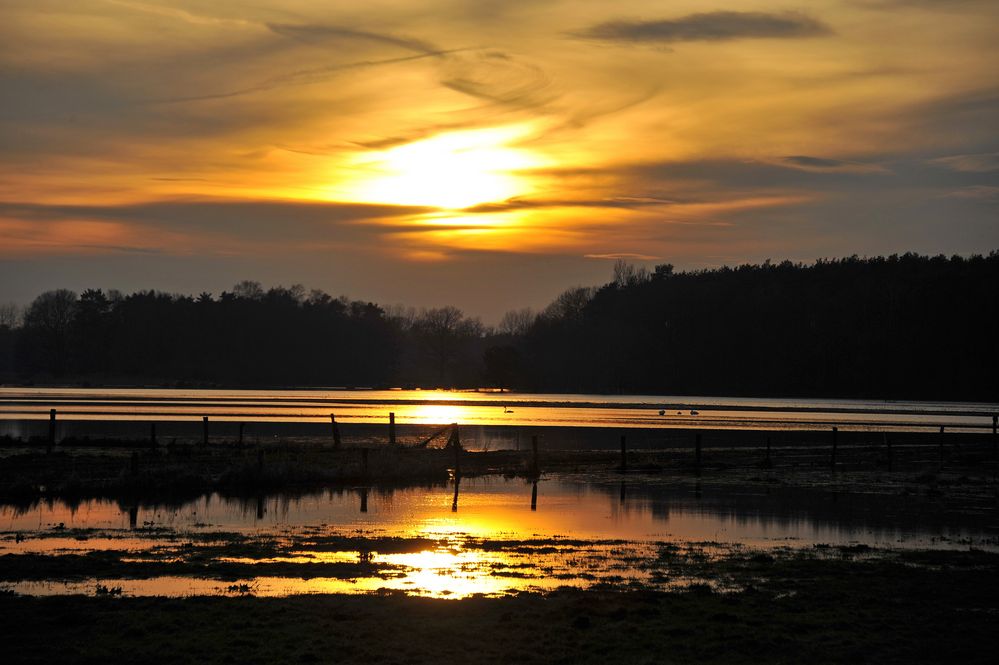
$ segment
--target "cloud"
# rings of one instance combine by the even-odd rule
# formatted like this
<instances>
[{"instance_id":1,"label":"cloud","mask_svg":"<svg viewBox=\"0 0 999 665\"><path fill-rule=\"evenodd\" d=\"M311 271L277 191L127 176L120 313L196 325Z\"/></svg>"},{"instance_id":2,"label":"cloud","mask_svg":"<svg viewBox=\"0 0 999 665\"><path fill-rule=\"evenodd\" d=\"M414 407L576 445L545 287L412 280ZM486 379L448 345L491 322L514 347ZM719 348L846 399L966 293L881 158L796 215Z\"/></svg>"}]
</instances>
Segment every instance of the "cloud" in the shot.
<instances>
[{"instance_id":1,"label":"cloud","mask_svg":"<svg viewBox=\"0 0 999 665\"><path fill-rule=\"evenodd\" d=\"M784 156L777 161L779 165L806 170L820 172L882 173L888 172L884 167L874 164L802 155Z\"/></svg>"},{"instance_id":2,"label":"cloud","mask_svg":"<svg viewBox=\"0 0 999 665\"><path fill-rule=\"evenodd\" d=\"M464 213L493 213L523 210L559 208L616 208L631 209L654 206L677 204L677 200L643 196L622 196L596 199L545 199L513 198L498 202L485 203L464 209Z\"/></svg>"},{"instance_id":3,"label":"cloud","mask_svg":"<svg viewBox=\"0 0 999 665\"><path fill-rule=\"evenodd\" d=\"M663 257L645 254L621 252L622 253L589 254L585 254L583 258L589 258L609 260L626 259L648 261L661 259Z\"/></svg>"},{"instance_id":4,"label":"cloud","mask_svg":"<svg viewBox=\"0 0 999 665\"><path fill-rule=\"evenodd\" d=\"M965 154L942 157L930 160L930 163L942 166L956 171L985 173L999 170L999 152L991 153Z\"/></svg>"},{"instance_id":5,"label":"cloud","mask_svg":"<svg viewBox=\"0 0 999 665\"><path fill-rule=\"evenodd\" d=\"M964 11L970 7L981 6L987 7L994 4L992 0L849 0L851 4L867 9L891 11L910 9L922 9L938 13L954 13Z\"/></svg>"},{"instance_id":6,"label":"cloud","mask_svg":"<svg viewBox=\"0 0 999 665\"><path fill-rule=\"evenodd\" d=\"M664 43L695 41L724 41L751 38L804 38L831 34L831 29L823 22L798 12L786 12L778 13L717 11L691 14L680 18L646 21L612 21L599 24L573 34L577 37L613 42Z\"/></svg>"},{"instance_id":7,"label":"cloud","mask_svg":"<svg viewBox=\"0 0 999 665\"><path fill-rule=\"evenodd\" d=\"M343 26L316 24L301 24L265 23L266 27L276 34L305 43L342 47L343 42L361 40L397 47L418 53L429 54L439 51L437 47L425 41L416 38L399 36L383 33L355 29Z\"/></svg>"},{"instance_id":8,"label":"cloud","mask_svg":"<svg viewBox=\"0 0 999 665\"><path fill-rule=\"evenodd\" d=\"M451 57L443 65L441 81L442 85L457 92L493 103L517 108L534 109L544 107L559 96L551 90L551 79L540 67L517 59L505 53L494 51L479 51L468 55Z\"/></svg>"},{"instance_id":9,"label":"cloud","mask_svg":"<svg viewBox=\"0 0 999 665\"><path fill-rule=\"evenodd\" d=\"M971 186L959 189L946 193L942 198L987 202L999 202L999 187L995 186L979 185L981 186Z\"/></svg>"},{"instance_id":10,"label":"cloud","mask_svg":"<svg viewBox=\"0 0 999 665\"><path fill-rule=\"evenodd\" d=\"M146 104L168 104L215 100L236 97L254 93L267 91L284 86L299 85L309 85L322 82L340 73L352 70L404 63L429 58L446 56L450 51L433 51L429 52L389 58L357 61L319 67L274 76L259 83L238 89L197 95L172 97L143 100Z\"/></svg>"},{"instance_id":11,"label":"cloud","mask_svg":"<svg viewBox=\"0 0 999 665\"><path fill-rule=\"evenodd\" d=\"M140 238L145 233L151 234L153 241L169 244L168 251L205 251L209 253L237 248L245 249L255 247L266 249L348 244L368 241L384 232L383 223L394 218L406 218L430 211L424 207L362 204L206 199L202 200L168 200L122 205L57 205L17 202L0 202L0 222L6 220L6 227L0 226L0 237L13 241L44 237L46 247L64 250L68 248L91 249L101 246L121 245L120 238ZM46 231L68 231L61 247L58 233L50 234ZM129 242L133 251L148 248ZM102 243L92 242L95 237L104 238Z\"/></svg>"}]
</instances>

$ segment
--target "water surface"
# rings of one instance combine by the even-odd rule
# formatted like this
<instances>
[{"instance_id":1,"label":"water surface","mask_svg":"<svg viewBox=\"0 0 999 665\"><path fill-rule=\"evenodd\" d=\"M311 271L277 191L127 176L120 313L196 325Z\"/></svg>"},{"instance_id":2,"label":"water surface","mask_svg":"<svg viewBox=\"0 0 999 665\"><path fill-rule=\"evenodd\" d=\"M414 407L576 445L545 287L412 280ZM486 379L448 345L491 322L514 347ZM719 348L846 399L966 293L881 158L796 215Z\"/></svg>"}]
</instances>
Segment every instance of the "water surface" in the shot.
<instances>
[{"instance_id":1,"label":"water surface","mask_svg":"<svg viewBox=\"0 0 999 665\"><path fill-rule=\"evenodd\" d=\"M381 491L360 488L303 495L234 499L212 494L176 507L92 500L73 505L59 501L0 507L0 553L63 555L99 551L123 553L128 561L212 561L218 564L246 564L235 579L163 574L145 578L20 580L4 584L20 593L93 593L108 588L134 595L186 595L251 592L259 595L396 590L422 595L450 597L609 583L674 588L700 580L672 570L661 558L663 546L706 557L750 549L754 551L863 546L893 549L944 549L976 547L999 552L999 541L989 513L949 513L946 507L918 497L842 495L822 490L716 486L693 482L566 475L543 479L538 483L492 477L462 480L455 491L454 484ZM254 564L283 565L345 564L349 568L336 574L251 574ZM246 551L250 542L263 549Z\"/></svg>"},{"instance_id":2,"label":"water surface","mask_svg":"<svg viewBox=\"0 0 999 665\"><path fill-rule=\"evenodd\" d=\"M27 428L21 421L48 419L50 408L58 409L59 417L73 420L196 421L207 415L214 420L293 423L328 422L331 412L342 423L384 423L391 411L399 424L445 424L455 422L465 425L654 428L823 429L834 425L844 429L919 431L945 426L954 431L990 431L993 415L999 413L998 404L975 403L812 399L789 399L677 396L552 394L535 394L486 391L400 390L209 390L0 388L0 434L22 436Z\"/></svg>"}]
</instances>

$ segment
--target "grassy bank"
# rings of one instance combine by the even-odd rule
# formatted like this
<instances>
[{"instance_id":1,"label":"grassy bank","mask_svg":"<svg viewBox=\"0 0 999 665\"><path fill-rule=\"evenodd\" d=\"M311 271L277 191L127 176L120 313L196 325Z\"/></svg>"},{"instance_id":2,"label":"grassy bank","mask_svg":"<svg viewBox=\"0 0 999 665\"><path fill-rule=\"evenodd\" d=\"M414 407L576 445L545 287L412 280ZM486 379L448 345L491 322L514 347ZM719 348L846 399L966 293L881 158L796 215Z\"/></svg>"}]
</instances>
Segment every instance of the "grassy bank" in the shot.
<instances>
[{"instance_id":1,"label":"grassy bank","mask_svg":"<svg viewBox=\"0 0 999 665\"><path fill-rule=\"evenodd\" d=\"M536 471L568 473L623 471L623 478L669 475L746 483L822 486L849 491L957 495L963 502L970 493L978 501L996 497L996 463L993 442L988 436L958 435L944 439L923 434L892 435L891 446L884 434L856 432L841 436L834 451L826 432L780 432L718 431L693 434L671 432L661 441L629 433L626 456L612 449L568 449L548 445L550 440L561 444L573 427L551 432L541 441L536 459L529 446L524 450L461 451L459 459L452 450L377 443L345 444L341 447L318 441L283 440L242 445L226 440L211 445L177 444L150 446L148 440L95 438L67 439L49 450L43 440L21 441L7 437L0 439L0 500L15 503L47 498L78 499L98 497L126 500L179 502L213 491L232 496L259 496L266 493L305 491L334 487L445 482L459 465L463 476L494 474L531 477Z\"/></svg>"}]
</instances>

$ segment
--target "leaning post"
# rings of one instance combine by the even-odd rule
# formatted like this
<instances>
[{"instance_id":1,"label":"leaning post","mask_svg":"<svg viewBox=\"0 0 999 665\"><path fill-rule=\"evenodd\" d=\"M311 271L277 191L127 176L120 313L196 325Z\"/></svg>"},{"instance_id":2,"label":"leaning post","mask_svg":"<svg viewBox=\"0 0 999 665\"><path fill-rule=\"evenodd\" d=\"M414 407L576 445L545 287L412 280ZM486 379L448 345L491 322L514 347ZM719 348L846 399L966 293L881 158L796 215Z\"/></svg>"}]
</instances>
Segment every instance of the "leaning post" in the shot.
<instances>
[{"instance_id":1,"label":"leaning post","mask_svg":"<svg viewBox=\"0 0 999 665\"><path fill-rule=\"evenodd\" d=\"M334 448L339 450L341 447L341 437L339 428L338 424L335 419L335 414L330 413L330 416L332 432L334 444Z\"/></svg>"},{"instance_id":2,"label":"leaning post","mask_svg":"<svg viewBox=\"0 0 999 665\"><path fill-rule=\"evenodd\" d=\"M461 476L461 456L462 446L460 441L459 428L458 423L453 423L453 436L452 440L454 449L455 459L455 471L454 471L456 482Z\"/></svg>"},{"instance_id":3,"label":"leaning post","mask_svg":"<svg viewBox=\"0 0 999 665\"><path fill-rule=\"evenodd\" d=\"M52 448L55 444L56 434L56 409L52 408L50 412L49 431L47 447L47 452L51 452Z\"/></svg>"},{"instance_id":4,"label":"leaning post","mask_svg":"<svg viewBox=\"0 0 999 665\"><path fill-rule=\"evenodd\" d=\"M395 415L394 412L389 412L389 444L393 446L396 442Z\"/></svg>"}]
</instances>

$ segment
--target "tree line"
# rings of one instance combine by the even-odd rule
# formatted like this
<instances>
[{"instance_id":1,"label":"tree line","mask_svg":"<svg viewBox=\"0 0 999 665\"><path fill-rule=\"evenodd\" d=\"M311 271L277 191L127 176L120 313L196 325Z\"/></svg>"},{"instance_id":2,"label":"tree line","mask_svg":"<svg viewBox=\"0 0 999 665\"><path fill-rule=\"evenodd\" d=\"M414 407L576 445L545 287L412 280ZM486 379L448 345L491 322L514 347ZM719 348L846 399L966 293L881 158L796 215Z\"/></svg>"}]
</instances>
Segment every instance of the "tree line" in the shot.
<instances>
[{"instance_id":1,"label":"tree line","mask_svg":"<svg viewBox=\"0 0 999 665\"><path fill-rule=\"evenodd\" d=\"M179 295L150 291L132 293L58 290L42 293L28 307L0 306L0 379L12 382L147 383L218 386L495 387L535 391L692 395L705 394L992 400L999 398L996 301L999 294L999 251L986 256L952 257L914 255L757 264L679 272L667 263L648 270L617 261L612 280L600 287L570 287L539 313L526 308L509 312L493 328L453 307L422 309L379 306L297 286L264 289L259 283L246 281L221 294Z\"/></svg>"}]
</instances>

